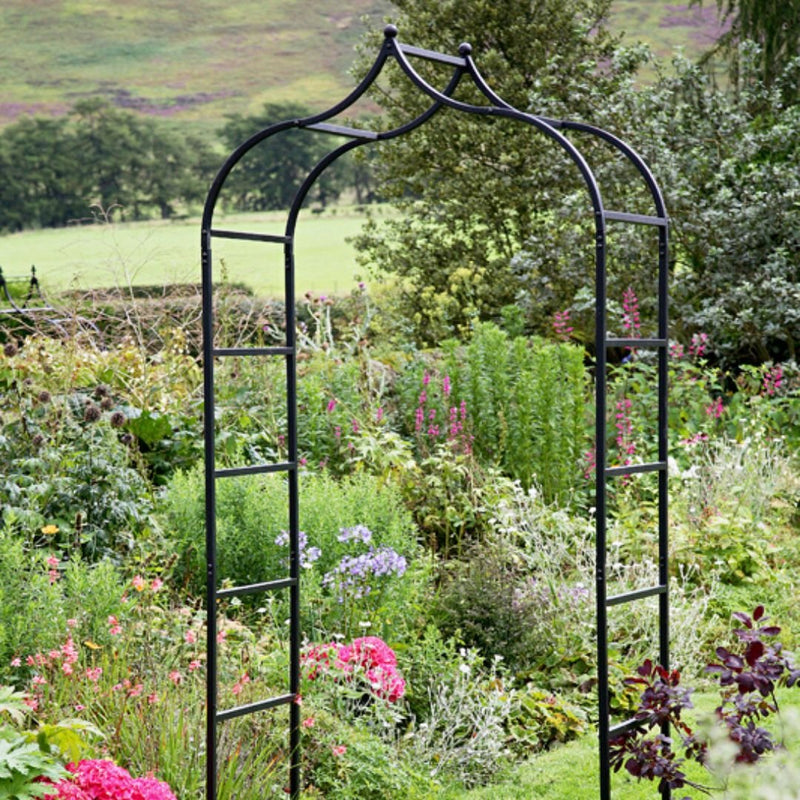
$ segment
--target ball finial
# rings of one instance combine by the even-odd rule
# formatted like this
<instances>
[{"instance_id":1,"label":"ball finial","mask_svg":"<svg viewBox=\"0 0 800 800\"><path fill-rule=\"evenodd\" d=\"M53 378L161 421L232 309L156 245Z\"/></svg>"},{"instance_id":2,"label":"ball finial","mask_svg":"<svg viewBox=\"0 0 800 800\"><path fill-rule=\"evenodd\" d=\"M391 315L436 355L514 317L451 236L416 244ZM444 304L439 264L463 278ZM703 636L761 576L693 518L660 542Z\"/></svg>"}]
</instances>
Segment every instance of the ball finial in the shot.
<instances>
[{"instance_id":1,"label":"ball finial","mask_svg":"<svg viewBox=\"0 0 800 800\"><path fill-rule=\"evenodd\" d=\"M398 33L398 28L392 24L388 24L384 29L384 34L386 38L395 38Z\"/></svg>"},{"instance_id":2,"label":"ball finial","mask_svg":"<svg viewBox=\"0 0 800 800\"><path fill-rule=\"evenodd\" d=\"M461 56L464 57L471 55L472 51L472 45L468 43L464 42L459 46L458 51Z\"/></svg>"}]
</instances>

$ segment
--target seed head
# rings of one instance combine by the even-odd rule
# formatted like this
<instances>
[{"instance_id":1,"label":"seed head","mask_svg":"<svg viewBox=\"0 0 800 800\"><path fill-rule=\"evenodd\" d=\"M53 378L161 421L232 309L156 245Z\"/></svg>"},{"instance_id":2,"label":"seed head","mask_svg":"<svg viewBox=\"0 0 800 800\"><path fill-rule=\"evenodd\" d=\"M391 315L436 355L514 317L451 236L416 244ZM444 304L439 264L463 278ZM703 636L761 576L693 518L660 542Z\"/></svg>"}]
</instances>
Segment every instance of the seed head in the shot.
<instances>
[{"instance_id":1,"label":"seed head","mask_svg":"<svg viewBox=\"0 0 800 800\"><path fill-rule=\"evenodd\" d=\"M92 423L98 421L101 417L101 410L93 403L89 402L86 406L84 413L84 421Z\"/></svg>"}]
</instances>

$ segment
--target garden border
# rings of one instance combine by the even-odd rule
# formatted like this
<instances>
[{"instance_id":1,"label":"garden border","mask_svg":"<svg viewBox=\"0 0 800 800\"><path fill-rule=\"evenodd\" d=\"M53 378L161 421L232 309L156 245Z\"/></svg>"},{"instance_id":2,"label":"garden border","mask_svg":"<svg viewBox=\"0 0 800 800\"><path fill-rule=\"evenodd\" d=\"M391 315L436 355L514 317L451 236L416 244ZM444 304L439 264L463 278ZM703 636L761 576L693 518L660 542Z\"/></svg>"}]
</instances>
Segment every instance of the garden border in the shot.
<instances>
[{"instance_id":1,"label":"garden border","mask_svg":"<svg viewBox=\"0 0 800 800\"><path fill-rule=\"evenodd\" d=\"M600 800L610 800L609 739L640 724L635 718L610 727L608 660L608 607L653 596L659 599L659 663L669 668L668 495L667 476L668 262L668 220L663 196L650 170L635 150L610 133L590 125L523 113L501 99L488 85L473 62L470 44L461 44L457 57L400 43L396 26L388 25L377 58L363 80L346 98L321 114L279 122L258 132L230 154L211 185L204 208L201 232L203 329L205 486L207 589L207 667L206 800L217 799L217 725L227 719L279 706L289 706L290 746L289 791L292 798L300 797L300 578L296 368L294 231L303 202L319 176L344 153L368 143L393 139L418 128L444 107L482 116L515 119L534 127L560 145L580 171L591 199L595 224L595 309L596 561L595 572L597 629ZM217 693L217 604L222 598L280 589L290 590L290 664L288 693L273 698L219 711ZM275 472L287 473L290 557L288 578L218 590L216 536L216 481L228 477ZM287 461L217 470L215 460L214 360L221 358L246 356L284 357L286 364L287 402ZM318 162L301 183L289 211L283 236L216 228L212 224L217 201L231 171L251 149L273 135L292 129L301 129L348 139ZM286 339L281 347L215 347L211 239L235 239L283 246L285 273ZM658 544L658 585L610 597L607 591L607 480L651 472L658 473L659 519ZM607 362L609 348L639 348L656 350L658 363L658 460L652 463L607 467ZM607 338L607 222L651 226L658 231L658 321L656 337ZM350 108L371 87L390 57L432 103L422 115L394 129L380 133L326 122ZM655 213L650 215L605 210L596 177L577 147L563 133L570 131L587 134L603 140L631 163L642 177L653 201ZM441 92L429 84L411 65L409 56L454 67L450 81ZM454 99L453 94L466 74L491 105L475 105ZM670 798L668 786L662 796Z\"/></svg>"}]
</instances>

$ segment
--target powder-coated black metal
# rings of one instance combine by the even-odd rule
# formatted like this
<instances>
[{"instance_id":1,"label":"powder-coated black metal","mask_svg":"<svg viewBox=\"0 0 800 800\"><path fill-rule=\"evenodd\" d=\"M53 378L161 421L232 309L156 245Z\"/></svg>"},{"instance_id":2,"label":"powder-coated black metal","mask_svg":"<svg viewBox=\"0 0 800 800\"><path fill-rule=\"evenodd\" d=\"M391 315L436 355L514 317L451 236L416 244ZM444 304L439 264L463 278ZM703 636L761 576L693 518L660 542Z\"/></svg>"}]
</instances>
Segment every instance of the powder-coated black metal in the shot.
<instances>
[{"instance_id":1,"label":"powder-coated black metal","mask_svg":"<svg viewBox=\"0 0 800 800\"><path fill-rule=\"evenodd\" d=\"M282 121L255 134L230 154L210 187L204 210L201 230L204 374L207 598L207 800L217 800L217 725L227 719L284 705L289 707L290 743L289 792L292 799L300 797L300 717L298 704L300 643L299 578L296 348L294 306L294 235L299 213L307 194L324 170L343 154L365 144L393 139L417 128L445 107L472 114L510 118L528 124L556 142L569 156L583 177L593 208L595 226L596 360L596 584L600 800L609 800L611 793L609 761L609 737L636 726L631 720L611 728L608 688L608 607L653 596L659 597L659 661L667 668L669 659L669 625L667 499L668 217L659 187L643 160L631 147L604 130L585 124L542 117L517 110L500 98L483 79L471 56L471 45L461 44L458 57L404 44L397 39L397 29L389 24L380 50L368 74L346 98L326 111L311 117ZM217 601L224 597L285 589L290 590L290 669L288 693L238 708L217 710ZM216 521L216 481L233 476L284 471L288 478L290 574L284 579L219 590L217 584ZM214 359L228 357L284 357L286 363L288 461L229 469L215 469ZM285 274L286 346L258 348L215 348L211 242L216 236L283 246ZM232 169L252 148L273 135L295 128L348 139L319 161L299 187L291 204L283 236L213 228L212 221L219 195ZM659 585L609 597L607 593L607 483L611 478L657 471L659 484ZM655 348L658 361L658 462L609 468L607 448L607 353L611 347ZM656 338L608 338L606 315L606 223L654 226L658 236L658 330ZM424 113L397 128L379 133L326 122L352 106L371 86L390 57L432 103ZM618 151L640 174L653 200L653 216L605 210L596 177L578 149L564 133L572 131L597 137ZM433 87L411 65L415 57L453 67L452 78L442 91ZM452 96L459 83L467 75L491 104L483 106L462 102Z\"/></svg>"}]
</instances>

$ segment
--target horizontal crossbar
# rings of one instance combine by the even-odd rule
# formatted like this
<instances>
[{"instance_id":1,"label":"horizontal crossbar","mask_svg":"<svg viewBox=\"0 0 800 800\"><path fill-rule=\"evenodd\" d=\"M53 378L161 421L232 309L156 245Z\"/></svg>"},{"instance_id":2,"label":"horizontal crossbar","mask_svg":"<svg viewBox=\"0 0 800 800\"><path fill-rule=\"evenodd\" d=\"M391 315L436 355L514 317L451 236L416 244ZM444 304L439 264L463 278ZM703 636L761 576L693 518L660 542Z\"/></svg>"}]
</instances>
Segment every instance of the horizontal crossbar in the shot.
<instances>
[{"instance_id":1,"label":"horizontal crossbar","mask_svg":"<svg viewBox=\"0 0 800 800\"><path fill-rule=\"evenodd\" d=\"M377 140L378 134L372 131L324 123L316 123L302 127L306 129L318 131L360 139L371 140Z\"/></svg>"},{"instance_id":2,"label":"horizontal crossbar","mask_svg":"<svg viewBox=\"0 0 800 800\"><path fill-rule=\"evenodd\" d=\"M289 471L296 468L296 462L283 462L274 464L264 464L241 467L219 469L214 471L214 478L234 477L247 475L260 474Z\"/></svg>"},{"instance_id":3,"label":"horizontal crossbar","mask_svg":"<svg viewBox=\"0 0 800 800\"><path fill-rule=\"evenodd\" d=\"M239 231L235 231L218 229L211 229L209 234L213 237L242 240L257 241L286 244L291 242L291 237L283 235L263 234Z\"/></svg>"},{"instance_id":4,"label":"horizontal crossbar","mask_svg":"<svg viewBox=\"0 0 800 800\"><path fill-rule=\"evenodd\" d=\"M36 312L53 312L57 310L49 306L44 307L34 307L28 308L24 307L18 308L0 309L1 313L12 314L24 314Z\"/></svg>"},{"instance_id":5,"label":"horizontal crossbar","mask_svg":"<svg viewBox=\"0 0 800 800\"><path fill-rule=\"evenodd\" d=\"M603 215L606 220L625 222L663 227L668 224L667 218L653 216L625 213L626 212L604 211Z\"/></svg>"},{"instance_id":6,"label":"horizontal crossbar","mask_svg":"<svg viewBox=\"0 0 800 800\"><path fill-rule=\"evenodd\" d=\"M228 709L217 713L216 718L217 721L222 721L252 713L273 708L293 702L295 698L295 694L287 694L270 699Z\"/></svg>"},{"instance_id":7,"label":"horizontal crossbar","mask_svg":"<svg viewBox=\"0 0 800 800\"><path fill-rule=\"evenodd\" d=\"M610 739L641 727L645 724L643 720L639 720L632 718L609 728L608 734Z\"/></svg>"},{"instance_id":8,"label":"horizontal crossbar","mask_svg":"<svg viewBox=\"0 0 800 800\"><path fill-rule=\"evenodd\" d=\"M404 54L418 57L432 61L457 66L466 67L467 63L465 58L441 53L414 46L403 44L398 44L399 48Z\"/></svg>"},{"instance_id":9,"label":"horizontal crossbar","mask_svg":"<svg viewBox=\"0 0 800 800\"><path fill-rule=\"evenodd\" d=\"M610 338L605 341L606 347L631 347L629 348L639 347L662 348L668 346L668 340L659 338Z\"/></svg>"},{"instance_id":10,"label":"horizontal crossbar","mask_svg":"<svg viewBox=\"0 0 800 800\"><path fill-rule=\"evenodd\" d=\"M606 606L612 606L630 602L656 595L665 594L667 590L667 586L655 586L633 591L612 596L606 599Z\"/></svg>"},{"instance_id":11,"label":"horizontal crossbar","mask_svg":"<svg viewBox=\"0 0 800 800\"><path fill-rule=\"evenodd\" d=\"M271 581L228 588L217 591L216 594L217 599L221 599L234 596L238 596L265 591L272 591L290 587L296 585L297 581L293 578L286 578Z\"/></svg>"},{"instance_id":12,"label":"horizontal crossbar","mask_svg":"<svg viewBox=\"0 0 800 800\"><path fill-rule=\"evenodd\" d=\"M624 476L633 474L655 472L664 470L668 467L666 462L653 462L649 463L622 466L607 468L605 472L606 477Z\"/></svg>"},{"instance_id":13,"label":"horizontal crossbar","mask_svg":"<svg viewBox=\"0 0 800 800\"><path fill-rule=\"evenodd\" d=\"M292 355L295 349L288 347L275 347L232 348L218 348L213 350L212 355L215 357L233 357L288 355Z\"/></svg>"}]
</instances>

